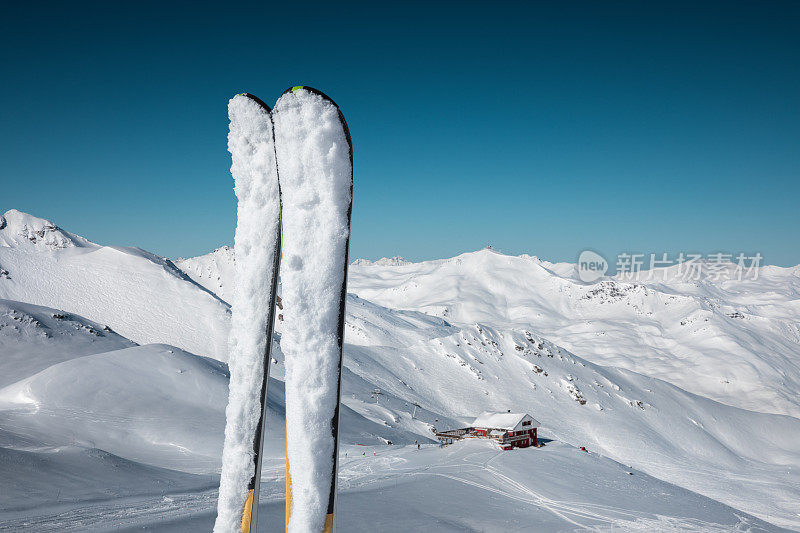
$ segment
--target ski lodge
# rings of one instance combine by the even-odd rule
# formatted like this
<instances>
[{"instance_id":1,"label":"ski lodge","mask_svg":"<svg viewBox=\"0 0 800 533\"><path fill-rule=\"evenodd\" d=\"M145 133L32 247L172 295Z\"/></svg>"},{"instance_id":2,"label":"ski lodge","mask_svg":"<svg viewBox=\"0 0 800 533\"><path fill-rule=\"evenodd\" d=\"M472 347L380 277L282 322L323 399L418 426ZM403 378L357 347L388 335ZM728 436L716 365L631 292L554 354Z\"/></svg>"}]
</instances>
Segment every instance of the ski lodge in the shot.
<instances>
[{"instance_id":1,"label":"ski lodge","mask_svg":"<svg viewBox=\"0 0 800 533\"><path fill-rule=\"evenodd\" d=\"M455 440L459 440L467 438L485 438L495 440L502 450L510 450L514 448L525 448L531 446L537 446L537 429L540 423L529 415L525 413L497 412L485 412L480 415L466 428L437 432L436 435L442 444L450 444Z\"/></svg>"}]
</instances>

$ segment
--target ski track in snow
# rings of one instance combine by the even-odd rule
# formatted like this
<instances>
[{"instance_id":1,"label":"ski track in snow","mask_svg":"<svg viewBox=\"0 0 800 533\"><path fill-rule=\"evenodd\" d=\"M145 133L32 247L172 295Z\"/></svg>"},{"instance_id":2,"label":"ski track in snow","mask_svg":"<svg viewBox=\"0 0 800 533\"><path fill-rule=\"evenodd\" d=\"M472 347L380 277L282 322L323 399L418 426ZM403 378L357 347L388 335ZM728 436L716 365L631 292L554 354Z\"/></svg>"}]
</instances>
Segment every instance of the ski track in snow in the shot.
<instances>
[{"instance_id":1,"label":"ski track in snow","mask_svg":"<svg viewBox=\"0 0 800 533\"><path fill-rule=\"evenodd\" d=\"M45 532L98 530L131 527L142 522L156 522L160 520L188 517L198 512L214 510L217 505L218 489L213 489L204 492L196 493L168 494L158 497L145 498L133 497L98 503L88 506L71 509L52 515L26 517L0 522L0 531L32 531Z\"/></svg>"},{"instance_id":2,"label":"ski track in snow","mask_svg":"<svg viewBox=\"0 0 800 533\"><path fill-rule=\"evenodd\" d=\"M504 457L504 452L482 446L479 450L465 453L460 449L452 453L447 449L427 448L419 453L411 447L399 449L380 449L377 456L344 458L340 475L340 486L344 499L348 494L375 491L392 493L393 487L410 484L422 491L432 477L452 481L461 486L475 488L489 496L500 497L503 505L532 509L537 508L554 516L561 525L559 530L608 531L695 531L714 533L725 531L754 531L779 530L734 512L736 523L721 523L685 516L672 516L586 501L549 498L530 486L536 483L528 475L526 484L508 474L512 471L492 465ZM185 493L165 493L152 497L131 497L63 510L54 514L6 520L0 526L0 531L106 531L124 529L152 528L159 523L179 521L213 513L216 506L217 489L208 489ZM283 477L265 474L262 483L261 500L264 505L280 508L283 500ZM403 531L402 511L387 510L398 526L391 531ZM281 464L277 458L263 471L270 474ZM427 455L426 461L409 461L407 456ZM530 449L521 453L546 454L545 449ZM502 527L502 531L528 531L524 526L518 529ZM349 447L347 452L359 452L359 447ZM344 511L354 511L345 506ZM275 520L274 512L269 516Z\"/></svg>"}]
</instances>

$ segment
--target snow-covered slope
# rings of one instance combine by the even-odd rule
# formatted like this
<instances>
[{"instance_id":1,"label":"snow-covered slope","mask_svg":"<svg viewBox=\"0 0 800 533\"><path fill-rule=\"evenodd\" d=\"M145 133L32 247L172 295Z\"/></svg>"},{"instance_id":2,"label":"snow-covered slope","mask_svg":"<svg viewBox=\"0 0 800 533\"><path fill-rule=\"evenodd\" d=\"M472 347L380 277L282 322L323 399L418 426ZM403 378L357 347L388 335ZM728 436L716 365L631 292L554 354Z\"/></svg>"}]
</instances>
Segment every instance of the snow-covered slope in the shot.
<instances>
[{"instance_id":1,"label":"snow-covered slope","mask_svg":"<svg viewBox=\"0 0 800 533\"><path fill-rule=\"evenodd\" d=\"M499 331L485 325L462 328L417 312L395 312L351 296L348 336L362 341L346 346L341 440L347 444L365 444L429 442L430 427L456 427L481 410L513 407L533 413L544 424L543 435L601 453L638 469L778 523L791 524L800 496L800 478L794 465L800 464L800 421L794 418L743 411L686 393L666 383L626 371L596 366L527 331ZM97 448L142 465L199 473L216 471L221 453L227 373L223 364L164 345L148 345L70 359L0 389L0 414L3 430L13 433L11 450L19 450L19 442L41 442L49 446ZM272 380L270 386L265 475L272 476L283 457L283 382ZM359 478L358 465L344 465L344 479ZM539 481L537 490L549 494L554 487ZM572 470L568 461L549 468ZM280 351L276 349L277 369L283 365ZM421 405L412 419L413 403ZM392 476L393 465L383 475ZM74 460L67 456L65 468Z\"/></svg>"},{"instance_id":2,"label":"snow-covered slope","mask_svg":"<svg viewBox=\"0 0 800 533\"><path fill-rule=\"evenodd\" d=\"M513 326L529 328L596 363L626 368L668 381L688 390L730 405L762 412L800 416L800 268L760 267L757 279L717 280L707 275L696 281L686 281L676 267L655 270L653 277L631 282L623 277L604 278L590 285L579 280L574 264L547 262L531 256L509 256L487 249L449 259L413 263L397 258L374 261L356 260L351 267L348 283L350 292L390 308L417 310L458 323L483 323L501 327ZM230 291L232 253L216 253L185 261L190 265L208 264L208 275L193 274L196 282L219 287L220 292Z\"/></svg>"},{"instance_id":3,"label":"snow-covered slope","mask_svg":"<svg viewBox=\"0 0 800 533\"><path fill-rule=\"evenodd\" d=\"M107 326L92 322L77 315L49 308L5 300L0 300L0 349L2 369L0 373L0 387L10 384L47 368L52 365L78 356L131 347L135 344L114 332Z\"/></svg>"},{"instance_id":4,"label":"snow-covered slope","mask_svg":"<svg viewBox=\"0 0 800 533\"><path fill-rule=\"evenodd\" d=\"M0 408L6 411L4 429L58 445L75 443L98 448L125 458L153 465L191 470L216 465L219 459L220 436L224 430L224 407L227 394L227 368L221 362L196 356L166 345L146 345L70 359L0 389Z\"/></svg>"},{"instance_id":5,"label":"snow-covered slope","mask_svg":"<svg viewBox=\"0 0 800 533\"><path fill-rule=\"evenodd\" d=\"M51 222L11 210L4 215L5 223L0 235L0 298L47 306L79 314L91 320L109 325L113 330L138 343L168 343L198 354L224 360L226 356L226 335L229 317L227 304L215 295L193 282L170 261L140 249L98 245L59 229Z\"/></svg>"},{"instance_id":6,"label":"snow-covered slope","mask_svg":"<svg viewBox=\"0 0 800 533\"><path fill-rule=\"evenodd\" d=\"M158 495L167 491L173 492L208 490L216 483L215 477L207 475L197 475L157 468L121 458L98 449L75 446L49 447L37 442L35 446L22 447L0 447L0 472L4 488L0 501L1 514L0 529L12 531L65 531L66 520L57 520L60 524L51 528L39 526L30 518L45 511L41 505L46 504L50 511L62 512L68 507L84 505L88 502L116 501L141 495Z\"/></svg>"},{"instance_id":7,"label":"snow-covered slope","mask_svg":"<svg viewBox=\"0 0 800 533\"><path fill-rule=\"evenodd\" d=\"M228 246L223 246L210 253L196 257L186 259L180 258L174 263L194 281L215 294L228 303L233 295L230 281L233 280L235 259L234 250Z\"/></svg>"},{"instance_id":8,"label":"snow-covered slope","mask_svg":"<svg viewBox=\"0 0 800 533\"><path fill-rule=\"evenodd\" d=\"M552 441L546 448L501 452L489 443L472 441L441 449L437 447L344 447L341 458L337 529L348 532L467 531L691 531L717 533L732 531L775 532L787 531L713 500L677 487L605 458ZM15 531L153 531L166 532L209 531L214 523L216 491L207 489L216 479L212 476L195 476L141 466L98 451L67 449L61 454L1 454L13 475L12 488L25 490L34 485L40 489L36 499L25 499L17 492L17 507L2 512L3 528ZM284 521L283 478L279 461L264 466L271 473L263 479L259 518L265 532L281 529ZM81 482L88 474L108 483L105 492ZM32 507L30 502L52 495L46 506Z\"/></svg>"},{"instance_id":9,"label":"snow-covered slope","mask_svg":"<svg viewBox=\"0 0 800 533\"><path fill-rule=\"evenodd\" d=\"M439 262L352 267L348 299L343 380L342 442L346 444L342 472L343 499L363 508L365 499L397 496L397 509L430 513L442 531L464 526L458 515L535 519L557 530L588 526L626 527L725 530L741 510L780 525L800 528L800 424L796 417L739 409L675 387L682 375L694 376L693 365L725 364L725 356L702 350L701 337L716 335L748 348L743 354L785 402L795 387L796 286L790 270L767 268L755 284L632 284L613 279L587 286L575 280L566 265L555 265L528 258L511 258L489 252ZM227 378L225 365L164 344L136 346L101 327L135 330L155 316L164 322L158 326L186 344L180 332L189 310L205 310L221 327L205 329L197 343L225 343L228 307L173 268L147 258L124 272L142 271L126 283L118 270L101 268L88 256L82 263L119 301L134 300L153 283L154 268L172 268L167 286L191 287L155 295L143 314L98 304L99 296L92 295L94 316L76 315L79 297L59 311L7 301L0 311L0 374L12 376L0 384L0 446L62 473L67 487L72 464L85 464L68 450L99 449L147 468L167 468L176 487L197 486L196 497L187 490L168 502L152 491L146 506L177 518L189 507L198 511L198 530L213 522L214 495L201 487L214 486L222 445ZM450 448L419 462L397 445L432 442L431 428L457 427L484 410L527 411L543 423L542 434L557 441L533 451L527 467L470 448L447 464ZM262 500L270 517L280 506L284 445L283 355L276 345L270 387ZM26 276L25 288L44 286L56 297L65 297L73 255L64 248L35 250L24 241L0 250L0 262L11 257L11 276ZM596 462L576 466L575 445L630 466L636 480L644 472L663 481L644 485L614 480L622 492L612 498L575 486L579 477L598 479L610 476L608 459L589 454ZM709 314L691 327L714 327L692 337L675 334L687 326L657 329L695 306ZM425 505L425 485L435 471L445 474L436 480L437 492L453 491L449 503L436 511ZM41 502L56 502L56 495L43 495L32 481L15 485ZM641 502L675 490L680 496L664 509ZM353 531L375 519L364 509L350 521ZM363 298L370 293L378 300L398 298L399 311ZM377 460L368 463L357 444L376 446ZM13 502L0 498L0 520L10 519ZM761 336L772 342L777 355L756 351ZM563 334L579 347L567 349L546 331ZM728 304L759 320L727 317ZM499 472L525 488L514 489L488 468L500 465ZM486 503L487 489L505 501L496 508ZM667 486L668 482L699 493L725 505ZM97 464L98 485L108 482L104 465ZM123 504L146 515L144 500ZM617 358L628 367L638 367L637 372L607 364ZM115 508L97 513L117 517L124 511ZM19 365L27 353L33 354L29 368ZM12 477L22 471L0 466ZM548 522L549 513L568 518ZM180 471L207 476L183 478ZM748 374L733 365L726 372ZM276 325L278 338L284 326L280 318ZM83 252L101 249L88 243ZM209 297L219 306L205 308ZM702 380L685 378L696 387Z\"/></svg>"},{"instance_id":10,"label":"snow-covered slope","mask_svg":"<svg viewBox=\"0 0 800 533\"><path fill-rule=\"evenodd\" d=\"M345 401L353 410L384 419L391 426L409 427L411 406L415 401L427 411L418 417L442 429L455 423L431 420L426 416L447 416L467 425L471 417L485 410L502 411L509 409L533 414L555 438L578 446L584 445L649 473L758 514L787 517L800 511L799 471L785 465L800 465L800 419L733 408L686 392L666 382L621 369L594 365L526 329L498 329L482 324L460 327L420 313L392 311L353 296L348 301ZM383 393L374 400L368 387L374 385ZM367 386L356 388L351 373ZM760 483L764 478L772 481L766 486ZM729 472L740 473L733 480Z\"/></svg>"},{"instance_id":11,"label":"snow-covered slope","mask_svg":"<svg viewBox=\"0 0 800 533\"><path fill-rule=\"evenodd\" d=\"M228 370L225 364L213 359L194 355L169 345L155 344L140 346L81 317L52 309L0 299L0 411L2 415L2 430L14 432L17 436L61 446L78 444L100 448L124 458L158 466L193 472L215 470L219 464L228 395ZM379 417L368 419L346 407L342 413L343 423L348 422L342 433L343 442L355 444L398 443L406 444L422 439L419 432L429 433L428 426L421 422L410 425L408 429L388 427ZM273 455L284 453L284 420L285 406L283 382L273 378L269 387L268 450ZM276 343L274 352L281 369L283 357ZM353 384L348 390L367 390L368 386Z\"/></svg>"},{"instance_id":12,"label":"snow-covered slope","mask_svg":"<svg viewBox=\"0 0 800 533\"><path fill-rule=\"evenodd\" d=\"M675 267L656 274L652 280L631 282L611 277L589 285L576 279L574 266L554 265L529 256L509 257L487 249L449 259L394 266L353 264L348 282L351 293L392 308L418 310L464 324L478 322L504 327L509 325L531 328L572 351L598 363L623 367L667 380L683 388L735 406L765 412L800 415L800 268L762 267L757 280L714 281L707 277L689 284L676 275Z\"/></svg>"}]
</instances>

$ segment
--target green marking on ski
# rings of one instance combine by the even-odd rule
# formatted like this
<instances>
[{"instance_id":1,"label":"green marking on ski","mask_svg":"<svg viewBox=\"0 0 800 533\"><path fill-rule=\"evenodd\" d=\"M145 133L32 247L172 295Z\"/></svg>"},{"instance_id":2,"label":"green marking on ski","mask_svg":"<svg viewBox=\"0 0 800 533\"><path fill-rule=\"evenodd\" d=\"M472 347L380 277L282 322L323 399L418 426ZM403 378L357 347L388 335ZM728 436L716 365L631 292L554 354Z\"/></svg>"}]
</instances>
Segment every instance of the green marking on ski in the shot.
<instances>
[{"instance_id":1,"label":"green marking on ski","mask_svg":"<svg viewBox=\"0 0 800 533\"><path fill-rule=\"evenodd\" d=\"M299 90L304 88L304 86L295 86L290 90L293 92L295 92Z\"/></svg>"}]
</instances>

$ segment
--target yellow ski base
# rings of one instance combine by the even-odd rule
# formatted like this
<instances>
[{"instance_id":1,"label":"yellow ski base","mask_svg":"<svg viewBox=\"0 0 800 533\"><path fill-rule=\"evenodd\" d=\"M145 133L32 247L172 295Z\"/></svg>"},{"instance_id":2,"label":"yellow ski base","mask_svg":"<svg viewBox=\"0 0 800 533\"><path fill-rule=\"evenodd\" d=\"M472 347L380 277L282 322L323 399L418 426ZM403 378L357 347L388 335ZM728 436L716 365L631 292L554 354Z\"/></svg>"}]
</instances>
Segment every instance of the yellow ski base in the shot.
<instances>
[{"instance_id":1,"label":"yellow ski base","mask_svg":"<svg viewBox=\"0 0 800 533\"><path fill-rule=\"evenodd\" d=\"M287 532L291 515L292 501L292 486L291 477L289 471L288 457L286 463L286 507L285 512ZM325 521L324 528L322 533L333 533L333 522L334 514L327 514Z\"/></svg>"},{"instance_id":2,"label":"yellow ski base","mask_svg":"<svg viewBox=\"0 0 800 533\"><path fill-rule=\"evenodd\" d=\"M251 520L252 514L252 509L254 494L254 489L250 489L245 504L243 511L241 522L241 533L250 533Z\"/></svg>"},{"instance_id":3,"label":"yellow ski base","mask_svg":"<svg viewBox=\"0 0 800 533\"><path fill-rule=\"evenodd\" d=\"M285 523L287 531L291 515L292 499L292 487L291 478L289 470L289 465L288 458L287 456L286 463L286 498L285 519Z\"/></svg>"}]
</instances>

